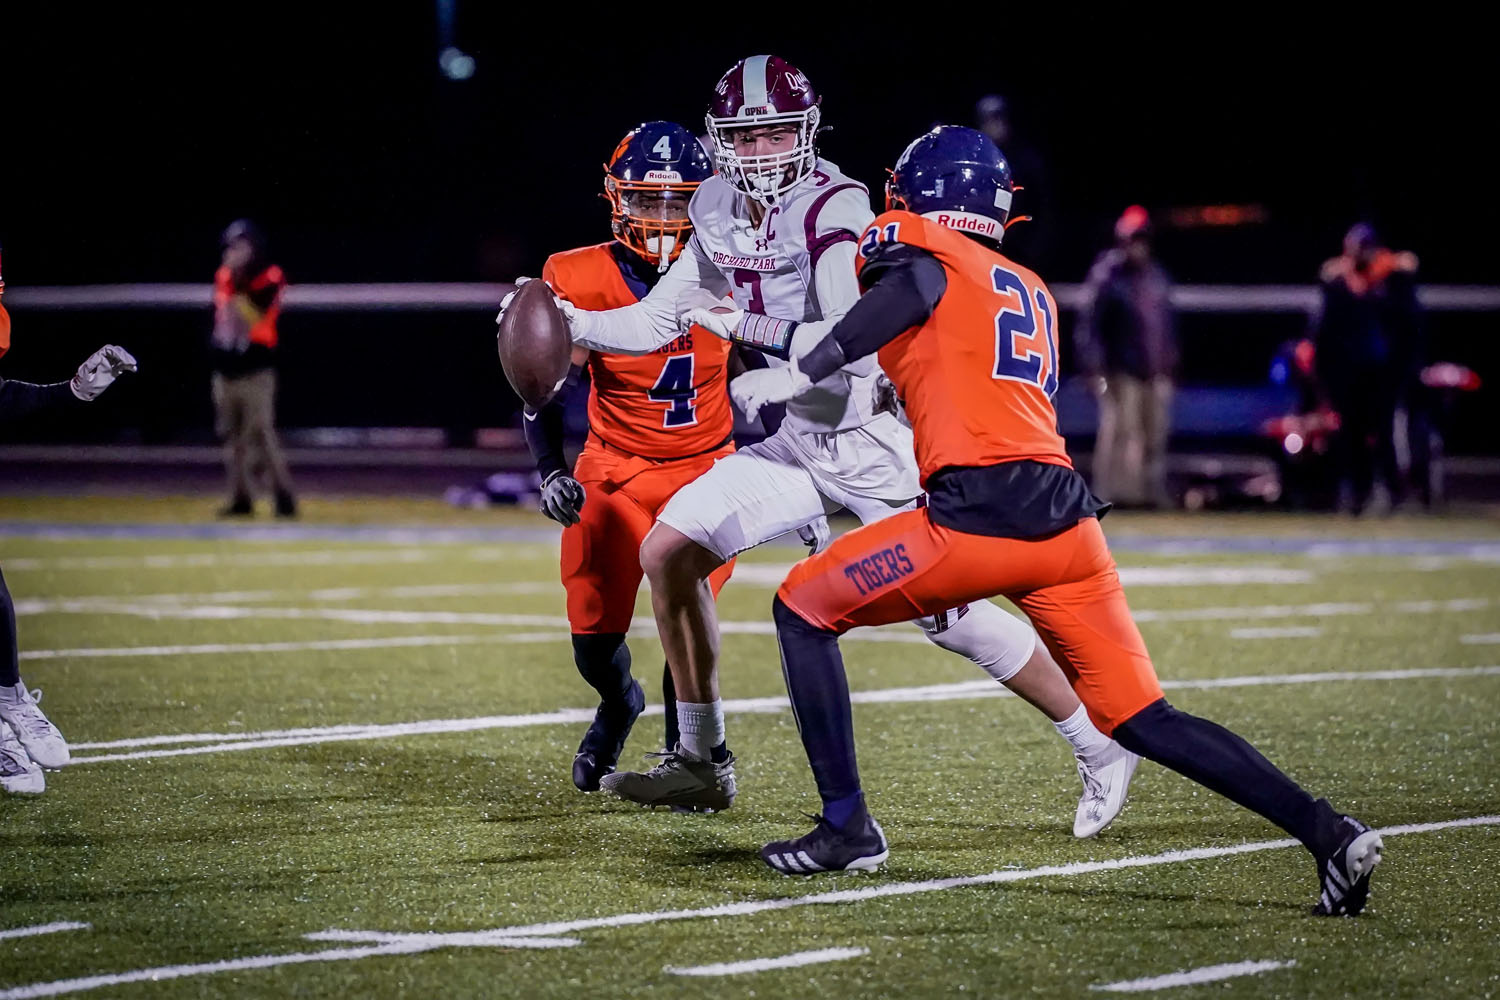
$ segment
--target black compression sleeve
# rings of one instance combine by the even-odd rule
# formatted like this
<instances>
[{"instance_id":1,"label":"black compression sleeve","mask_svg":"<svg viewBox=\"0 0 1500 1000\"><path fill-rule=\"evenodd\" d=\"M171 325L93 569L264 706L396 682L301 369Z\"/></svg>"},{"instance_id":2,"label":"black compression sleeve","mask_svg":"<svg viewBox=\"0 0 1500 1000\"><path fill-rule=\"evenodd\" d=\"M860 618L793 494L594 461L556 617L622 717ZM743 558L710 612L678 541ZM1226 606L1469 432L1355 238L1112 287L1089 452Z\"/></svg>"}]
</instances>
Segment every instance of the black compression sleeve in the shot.
<instances>
[{"instance_id":1,"label":"black compression sleeve","mask_svg":"<svg viewBox=\"0 0 1500 1000\"><path fill-rule=\"evenodd\" d=\"M526 442L544 482L555 474L570 472L564 452L564 417L567 398L580 382L582 371L581 366L573 365L556 394L538 412L526 407L523 413L523 427Z\"/></svg>"},{"instance_id":2,"label":"black compression sleeve","mask_svg":"<svg viewBox=\"0 0 1500 1000\"><path fill-rule=\"evenodd\" d=\"M22 417L38 411L79 402L72 392L69 382L41 385L12 381L0 381L0 420Z\"/></svg>"},{"instance_id":3,"label":"black compression sleeve","mask_svg":"<svg viewBox=\"0 0 1500 1000\"><path fill-rule=\"evenodd\" d=\"M851 361L874 353L901 334L925 321L932 313L946 290L947 279L943 266L933 255L922 249L899 244L885 244L869 259L860 278L868 289L825 339L799 360L798 367L814 383L830 375Z\"/></svg>"}]
</instances>

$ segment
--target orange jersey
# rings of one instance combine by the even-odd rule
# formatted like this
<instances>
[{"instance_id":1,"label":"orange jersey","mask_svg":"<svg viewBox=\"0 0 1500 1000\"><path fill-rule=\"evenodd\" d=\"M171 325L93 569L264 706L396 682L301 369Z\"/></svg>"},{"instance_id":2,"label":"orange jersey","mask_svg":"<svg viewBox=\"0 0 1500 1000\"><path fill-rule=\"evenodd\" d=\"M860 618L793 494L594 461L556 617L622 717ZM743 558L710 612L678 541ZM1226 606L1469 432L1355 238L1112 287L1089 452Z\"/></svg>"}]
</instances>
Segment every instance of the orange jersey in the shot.
<instances>
[{"instance_id":1,"label":"orange jersey","mask_svg":"<svg viewBox=\"0 0 1500 1000\"><path fill-rule=\"evenodd\" d=\"M922 483L944 467L973 467L1028 460L1071 468L1051 398L1058 384L1057 304L1038 276L954 230L911 212L889 211L877 218L861 238L855 268L862 271L867 255L882 243L901 243L926 250L937 258L946 271L947 289L932 315L920 326L907 331L880 349L877 359L897 389L913 427Z\"/></svg>"},{"instance_id":2,"label":"orange jersey","mask_svg":"<svg viewBox=\"0 0 1500 1000\"><path fill-rule=\"evenodd\" d=\"M725 443L732 435L734 418L727 389L730 343L696 327L648 355L637 356L592 352L587 363L592 383L589 402L590 431L608 445L636 455L659 459L686 457L707 452ZM623 275L609 243L553 254L544 265L543 276L556 293L584 310L604 310L631 305L640 299Z\"/></svg>"}]
</instances>

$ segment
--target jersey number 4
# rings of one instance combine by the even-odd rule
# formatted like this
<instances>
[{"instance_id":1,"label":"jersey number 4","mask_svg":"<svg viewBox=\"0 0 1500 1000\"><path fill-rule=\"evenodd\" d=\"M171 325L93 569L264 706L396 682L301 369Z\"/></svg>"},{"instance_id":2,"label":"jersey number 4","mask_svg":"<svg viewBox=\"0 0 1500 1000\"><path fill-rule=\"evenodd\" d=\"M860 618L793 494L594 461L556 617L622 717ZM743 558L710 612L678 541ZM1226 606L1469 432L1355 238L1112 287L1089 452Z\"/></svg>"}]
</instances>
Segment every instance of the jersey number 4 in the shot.
<instances>
[{"instance_id":1,"label":"jersey number 4","mask_svg":"<svg viewBox=\"0 0 1500 1000\"><path fill-rule=\"evenodd\" d=\"M1019 276L996 264L992 269L993 288L996 294L1013 296L1015 304L1004 304L996 315L996 361L993 377L1035 385L1050 399L1058 388L1057 363L1053 310L1044 291L1040 288L1029 290ZM1036 315L1040 311L1043 329L1039 332Z\"/></svg>"},{"instance_id":2,"label":"jersey number 4","mask_svg":"<svg viewBox=\"0 0 1500 1000\"><path fill-rule=\"evenodd\" d=\"M669 404L663 419L663 426L670 429L694 425L698 422L694 403L697 393L694 382L694 353L668 357L658 378L648 394L652 401Z\"/></svg>"}]
</instances>

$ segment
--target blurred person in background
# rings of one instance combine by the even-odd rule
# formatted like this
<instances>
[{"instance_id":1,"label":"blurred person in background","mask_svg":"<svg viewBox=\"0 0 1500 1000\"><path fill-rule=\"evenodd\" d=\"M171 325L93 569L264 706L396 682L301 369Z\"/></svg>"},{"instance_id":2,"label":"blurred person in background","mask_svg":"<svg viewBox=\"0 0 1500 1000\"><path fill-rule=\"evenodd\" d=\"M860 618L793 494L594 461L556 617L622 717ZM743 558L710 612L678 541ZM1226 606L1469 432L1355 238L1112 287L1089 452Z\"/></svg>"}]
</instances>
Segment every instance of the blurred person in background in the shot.
<instances>
[{"instance_id":1,"label":"blurred person in background","mask_svg":"<svg viewBox=\"0 0 1500 1000\"><path fill-rule=\"evenodd\" d=\"M41 692L29 690L20 678L16 620L11 596L0 573L0 790L15 794L39 794L46 788L42 767L57 769L69 763L70 755L66 741L55 725L41 712L38 703ZM0 379L0 423L41 411L74 406L96 399L120 374L137 370L136 360L121 347L106 345L88 358L69 381L43 385ZM0 358L9 350L11 323L4 306L0 303ZM4 291L4 280L0 277L0 299Z\"/></svg>"},{"instance_id":2,"label":"blurred person in background","mask_svg":"<svg viewBox=\"0 0 1500 1000\"><path fill-rule=\"evenodd\" d=\"M211 337L212 393L216 414L216 432L224 442L230 497L219 513L222 517L253 515L252 486L257 459L271 483L277 517L294 517L298 511L290 476L274 427L276 378L277 322L286 281L282 270L268 259L265 237L254 223L243 219L233 222L221 236L222 258L214 282L214 323Z\"/></svg>"},{"instance_id":3,"label":"blurred person in background","mask_svg":"<svg viewBox=\"0 0 1500 1000\"><path fill-rule=\"evenodd\" d=\"M1014 128L1009 100L1000 94L990 94L980 98L975 107L976 128L987 135L1002 151L1014 173L1017 209L1006 235L1007 249L1012 258L1034 268L1044 268L1051 264L1056 242L1057 220L1052 208L1051 187L1045 161L1038 148ZM1015 225L1026 220L1029 225Z\"/></svg>"},{"instance_id":4,"label":"blurred person in background","mask_svg":"<svg viewBox=\"0 0 1500 1000\"><path fill-rule=\"evenodd\" d=\"M1165 462L1176 368L1179 356L1169 277L1152 255L1150 217L1142 206L1128 207L1115 224L1115 246L1101 254L1093 264L1085 284L1075 334L1077 354L1099 405L1099 423L1092 468L1092 488L1102 497L1121 506L1161 507L1170 503L1166 487Z\"/></svg>"},{"instance_id":5,"label":"blurred person in background","mask_svg":"<svg viewBox=\"0 0 1500 1000\"><path fill-rule=\"evenodd\" d=\"M1339 470L1339 509L1358 515L1370 504L1378 471L1394 507L1406 498L1406 484L1397 460L1395 417L1403 398L1416 413L1407 412L1413 441L1411 471L1419 483L1428 483L1427 426L1419 378L1424 359L1421 309L1416 295L1417 258L1409 252L1394 252L1380 246L1374 228L1359 222L1345 234L1342 254L1325 262L1320 273L1321 304L1313 324L1319 377L1341 422L1333 447ZM1424 487L1423 500L1431 498Z\"/></svg>"}]
</instances>

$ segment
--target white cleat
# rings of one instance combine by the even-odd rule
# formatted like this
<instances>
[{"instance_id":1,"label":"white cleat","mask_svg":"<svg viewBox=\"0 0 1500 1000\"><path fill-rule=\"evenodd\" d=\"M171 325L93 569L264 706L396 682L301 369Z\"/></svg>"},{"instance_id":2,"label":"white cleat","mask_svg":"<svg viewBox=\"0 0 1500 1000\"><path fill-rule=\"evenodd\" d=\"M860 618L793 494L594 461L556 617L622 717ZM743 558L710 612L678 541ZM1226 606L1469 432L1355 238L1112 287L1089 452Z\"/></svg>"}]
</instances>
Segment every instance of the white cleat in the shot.
<instances>
[{"instance_id":1,"label":"white cleat","mask_svg":"<svg viewBox=\"0 0 1500 1000\"><path fill-rule=\"evenodd\" d=\"M29 756L8 725L0 720L0 788L11 794L41 794L45 789L45 780L42 770Z\"/></svg>"},{"instance_id":2,"label":"white cleat","mask_svg":"<svg viewBox=\"0 0 1500 1000\"><path fill-rule=\"evenodd\" d=\"M1129 785L1141 757L1116 745L1097 758L1091 768L1082 758L1078 758L1078 773L1084 784L1084 791L1077 808L1073 830L1075 837L1082 839L1093 837L1108 826L1118 816L1126 802Z\"/></svg>"},{"instance_id":3,"label":"white cleat","mask_svg":"<svg viewBox=\"0 0 1500 1000\"><path fill-rule=\"evenodd\" d=\"M0 721L7 722L31 759L44 768L58 769L68 765L70 758L68 746L60 731L47 718L38 707L41 691L29 691L21 681L14 686L0 686Z\"/></svg>"}]
</instances>

